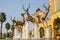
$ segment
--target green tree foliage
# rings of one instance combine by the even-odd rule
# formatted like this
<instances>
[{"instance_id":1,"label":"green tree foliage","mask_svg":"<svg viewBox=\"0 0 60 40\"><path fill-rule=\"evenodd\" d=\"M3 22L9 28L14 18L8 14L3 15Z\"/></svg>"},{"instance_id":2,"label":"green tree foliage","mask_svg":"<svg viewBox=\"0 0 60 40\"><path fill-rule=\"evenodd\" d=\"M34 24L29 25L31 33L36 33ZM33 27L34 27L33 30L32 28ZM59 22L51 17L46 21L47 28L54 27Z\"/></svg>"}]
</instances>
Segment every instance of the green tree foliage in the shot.
<instances>
[{"instance_id":1,"label":"green tree foliage","mask_svg":"<svg viewBox=\"0 0 60 40\"><path fill-rule=\"evenodd\" d=\"M14 33L14 29L15 29L14 25L11 26L12 33L10 33L11 37L13 37Z\"/></svg>"},{"instance_id":2,"label":"green tree foliage","mask_svg":"<svg viewBox=\"0 0 60 40\"><path fill-rule=\"evenodd\" d=\"M4 12L3 14L1 11L0 15L0 19L1 25L1 39L2 37L2 25L5 20L6 20L6 16Z\"/></svg>"},{"instance_id":3,"label":"green tree foliage","mask_svg":"<svg viewBox=\"0 0 60 40\"><path fill-rule=\"evenodd\" d=\"M12 25L11 29L13 32L15 28L14 25Z\"/></svg>"},{"instance_id":4,"label":"green tree foliage","mask_svg":"<svg viewBox=\"0 0 60 40\"><path fill-rule=\"evenodd\" d=\"M9 34L8 31L10 28L10 24L8 23L6 23L7 34L7 38Z\"/></svg>"},{"instance_id":5,"label":"green tree foliage","mask_svg":"<svg viewBox=\"0 0 60 40\"><path fill-rule=\"evenodd\" d=\"M2 38L5 39L7 37L7 33L3 33L5 34L2 34Z\"/></svg>"},{"instance_id":6,"label":"green tree foliage","mask_svg":"<svg viewBox=\"0 0 60 40\"><path fill-rule=\"evenodd\" d=\"M13 38L13 33L11 31L9 34L9 38Z\"/></svg>"},{"instance_id":7,"label":"green tree foliage","mask_svg":"<svg viewBox=\"0 0 60 40\"><path fill-rule=\"evenodd\" d=\"M1 13L0 16L0 21L3 22L6 20L6 16L5 13Z\"/></svg>"},{"instance_id":8,"label":"green tree foliage","mask_svg":"<svg viewBox=\"0 0 60 40\"><path fill-rule=\"evenodd\" d=\"M8 23L6 23L6 29L9 30L10 28L10 24Z\"/></svg>"}]
</instances>

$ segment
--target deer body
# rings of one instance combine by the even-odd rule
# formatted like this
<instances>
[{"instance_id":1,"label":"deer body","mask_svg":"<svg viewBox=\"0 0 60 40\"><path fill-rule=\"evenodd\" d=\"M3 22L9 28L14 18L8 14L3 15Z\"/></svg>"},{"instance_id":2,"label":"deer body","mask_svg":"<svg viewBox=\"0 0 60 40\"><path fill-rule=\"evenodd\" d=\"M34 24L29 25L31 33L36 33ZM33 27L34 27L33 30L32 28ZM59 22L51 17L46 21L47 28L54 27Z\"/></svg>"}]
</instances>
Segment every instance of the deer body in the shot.
<instances>
[{"instance_id":1,"label":"deer body","mask_svg":"<svg viewBox=\"0 0 60 40\"><path fill-rule=\"evenodd\" d=\"M20 30L21 33L23 26L25 23L25 21L24 14L21 14L22 18L23 16L23 21L17 21L14 19L11 21L16 24L14 25L17 26L18 30Z\"/></svg>"}]
</instances>

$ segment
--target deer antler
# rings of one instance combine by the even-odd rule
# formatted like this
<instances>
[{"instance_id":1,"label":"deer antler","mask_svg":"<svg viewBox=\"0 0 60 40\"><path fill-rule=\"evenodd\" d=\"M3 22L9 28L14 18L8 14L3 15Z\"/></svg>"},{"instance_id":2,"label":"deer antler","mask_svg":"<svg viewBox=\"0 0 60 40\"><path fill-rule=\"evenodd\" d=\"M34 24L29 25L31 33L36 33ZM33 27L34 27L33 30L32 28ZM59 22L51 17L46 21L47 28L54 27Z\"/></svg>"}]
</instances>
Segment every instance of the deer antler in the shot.
<instances>
[{"instance_id":1,"label":"deer antler","mask_svg":"<svg viewBox=\"0 0 60 40\"><path fill-rule=\"evenodd\" d=\"M27 11L30 7L30 2L29 5L27 9ZM26 11L24 8L24 5L21 6L23 6L23 10Z\"/></svg>"},{"instance_id":2,"label":"deer antler","mask_svg":"<svg viewBox=\"0 0 60 40\"><path fill-rule=\"evenodd\" d=\"M30 2L29 5L27 9L27 11L30 7Z\"/></svg>"},{"instance_id":3,"label":"deer antler","mask_svg":"<svg viewBox=\"0 0 60 40\"><path fill-rule=\"evenodd\" d=\"M10 20L12 21L12 16L10 16Z\"/></svg>"},{"instance_id":4,"label":"deer antler","mask_svg":"<svg viewBox=\"0 0 60 40\"><path fill-rule=\"evenodd\" d=\"M48 8L49 11L50 6L48 3L49 7Z\"/></svg>"},{"instance_id":5,"label":"deer antler","mask_svg":"<svg viewBox=\"0 0 60 40\"><path fill-rule=\"evenodd\" d=\"M11 18L10 18L13 23L15 20L15 16L13 20L11 15Z\"/></svg>"},{"instance_id":6,"label":"deer antler","mask_svg":"<svg viewBox=\"0 0 60 40\"><path fill-rule=\"evenodd\" d=\"M44 3L43 7L47 9L47 8Z\"/></svg>"},{"instance_id":7,"label":"deer antler","mask_svg":"<svg viewBox=\"0 0 60 40\"><path fill-rule=\"evenodd\" d=\"M45 7L48 11L50 7L50 5L48 4L49 5L48 9L45 5L44 3L43 7Z\"/></svg>"},{"instance_id":8,"label":"deer antler","mask_svg":"<svg viewBox=\"0 0 60 40\"><path fill-rule=\"evenodd\" d=\"M24 11L25 11L24 6L23 4L22 6Z\"/></svg>"}]
</instances>

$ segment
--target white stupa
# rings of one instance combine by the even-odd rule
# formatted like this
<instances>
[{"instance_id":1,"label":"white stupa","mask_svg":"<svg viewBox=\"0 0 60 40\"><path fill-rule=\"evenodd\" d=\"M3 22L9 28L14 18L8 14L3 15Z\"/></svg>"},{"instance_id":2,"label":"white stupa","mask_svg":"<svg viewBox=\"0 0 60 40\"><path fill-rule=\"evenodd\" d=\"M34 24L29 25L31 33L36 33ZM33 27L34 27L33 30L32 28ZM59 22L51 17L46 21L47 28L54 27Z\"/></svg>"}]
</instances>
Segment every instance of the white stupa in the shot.
<instances>
[{"instance_id":1,"label":"white stupa","mask_svg":"<svg viewBox=\"0 0 60 40\"><path fill-rule=\"evenodd\" d=\"M28 22L26 20L24 27L23 25L22 34L22 39L28 39L29 37L29 31L28 26Z\"/></svg>"},{"instance_id":2,"label":"white stupa","mask_svg":"<svg viewBox=\"0 0 60 40\"><path fill-rule=\"evenodd\" d=\"M39 39L40 37L39 33L39 29L36 23L34 23L34 39Z\"/></svg>"},{"instance_id":3,"label":"white stupa","mask_svg":"<svg viewBox=\"0 0 60 40\"><path fill-rule=\"evenodd\" d=\"M14 33L13 39L17 39L20 38L21 40L21 32L18 31L17 26L15 26Z\"/></svg>"}]
</instances>

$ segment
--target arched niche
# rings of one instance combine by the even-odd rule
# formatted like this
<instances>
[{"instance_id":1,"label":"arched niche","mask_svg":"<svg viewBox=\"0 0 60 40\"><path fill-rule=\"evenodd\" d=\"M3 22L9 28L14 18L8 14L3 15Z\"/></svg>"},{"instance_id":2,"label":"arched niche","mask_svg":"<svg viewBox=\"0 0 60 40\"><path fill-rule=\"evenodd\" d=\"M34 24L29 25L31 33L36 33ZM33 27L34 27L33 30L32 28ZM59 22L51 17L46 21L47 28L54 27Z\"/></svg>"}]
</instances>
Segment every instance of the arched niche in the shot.
<instances>
[{"instance_id":1,"label":"arched niche","mask_svg":"<svg viewBox=\"0 0 60 40\"><path fill-rule=\"evenodd\" d=\"M44 36L44 28L42 27L41 26L39 30L40 34L40 38L43 38Z\"/></svg>"},{"instance_id":2,"label":"arched niche","mask_svg":"<svg viewBox=\"0 0 60 40\"><path fill-rule=\"evenodd\" d=\"M54 18L53 24L54 34L54 38L57 38L55 37L60 36L60 18L58 16L55 20Z\"/></svg>"}]
</instances>

